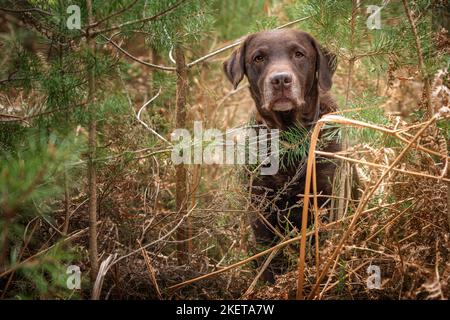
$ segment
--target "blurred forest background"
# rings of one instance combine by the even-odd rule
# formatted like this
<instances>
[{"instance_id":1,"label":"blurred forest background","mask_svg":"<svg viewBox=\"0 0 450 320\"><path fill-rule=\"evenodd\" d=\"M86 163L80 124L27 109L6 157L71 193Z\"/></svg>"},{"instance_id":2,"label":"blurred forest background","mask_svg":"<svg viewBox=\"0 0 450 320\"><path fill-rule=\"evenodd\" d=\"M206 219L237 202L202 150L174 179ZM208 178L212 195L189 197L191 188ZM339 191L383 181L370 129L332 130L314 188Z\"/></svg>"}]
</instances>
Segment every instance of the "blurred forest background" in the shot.
<instances>
[{"instance_id":1,"label":"blurred forest background","mask_svg":"<svg viewBox=\"0 0 450 320\"><path fill-rule=\"evenodd\" d=\"M338 180L333 206L339 209L327 224L316 225L321 241L308 241L303 289L306 297L320 299L446 299L450 298L449 127L449 5L447 0L284 0L280 1L260 0L164 0L158 1L136 0L104 1L90 0L0 0L0 298L7 299L292 299L297 289L298 240L280 246L290 257L290 270L271 285L258 281L258 270L252 257L264 249L256 248L248 221L257 211L241 178L242 167L219 165L172 165L170 135L175 128L193 128L193 121L203 121L203 126L223 130L245 126L252 116L253 103L244 83L234 91L222 72L222 64L243 37L253 32L283 27L297 28L311 33L323 46L337 55L338 63L332 90L344 118L360 121L358 125L340 124L342 140L348 148L338 155L343 162L341 177L345 178L349 162L357 166L363 190L372 191L370 198L352 201L345 197L346 179ZM369 289L366 284L368 266L381 267L381 289ZM368 28L371 4L380 7L380 28ZM80 288L68 286L70 278L77 266L82 274ZM77 29L76 11L71 5L79 7L81 23ZM362 212L357 204L366 201ZM271 259L273 250L262 256Z\"/></svg>"}]
</instances>

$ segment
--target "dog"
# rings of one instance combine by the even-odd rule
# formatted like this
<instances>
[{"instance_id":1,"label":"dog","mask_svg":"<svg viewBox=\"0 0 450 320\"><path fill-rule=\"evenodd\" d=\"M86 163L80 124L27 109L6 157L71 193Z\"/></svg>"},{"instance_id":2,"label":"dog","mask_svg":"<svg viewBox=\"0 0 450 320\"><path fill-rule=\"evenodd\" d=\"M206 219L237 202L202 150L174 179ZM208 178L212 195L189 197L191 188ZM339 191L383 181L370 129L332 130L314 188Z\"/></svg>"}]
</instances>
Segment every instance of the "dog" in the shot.
<instances>
[{"instance_id":1,"label":"dog","mask_svg":"<svg viewBox=\"0 0 450 320\"><path fill-rule=\"evenodd\" d=\"M337 105L329 92L332 86L332 78L336 68L336 56L323 48L309 33L291 29L264 31L247 36L241 45L223 64L223 70L235 89L245 76L248 80L251 94L256 106L255 117L257 123L271 129L287 130L294 126L301 126L310 132L314 125L323 115L337 110ZM252 220L252 227L257 245L265 247L273 245L280 240L278 236L287 234L286 226L294 227L300 230L302 206L298 204L300 199L298 195L303 193L305 185L306 158L295 163L286 165L273 176L258 176L253 180L252 189L253 203L260 208L264 199L268 205L262 207L263 214ZM318 194L331 195L333 179L337 165L333 162L317 159L316 174ZM282 273L286 263L279 254L262 274L263 280L273 283L275 274ZM335 139L327 143L323 150L330 152L340 151L340 144ZM319 206L323 205L327 198L319 197Z\"/></svg>"}]
</instances>

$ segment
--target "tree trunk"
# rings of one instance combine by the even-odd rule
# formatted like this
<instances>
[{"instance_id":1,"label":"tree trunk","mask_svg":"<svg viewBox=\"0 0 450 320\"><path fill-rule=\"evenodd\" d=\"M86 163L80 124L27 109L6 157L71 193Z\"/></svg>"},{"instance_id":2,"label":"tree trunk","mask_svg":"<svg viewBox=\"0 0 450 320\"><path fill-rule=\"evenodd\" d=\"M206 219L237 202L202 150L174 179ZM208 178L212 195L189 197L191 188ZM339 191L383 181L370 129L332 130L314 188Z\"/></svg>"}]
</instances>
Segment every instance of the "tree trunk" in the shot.
<instances>
[{"instance_id":1,"label":"tree trunk","mask_svg":"<svg viewBox=\"0 0 450 320\"><path fill-rule=\"evenodd\" d=\"M92 284L95 283L98 270L97 228L97 180L95 162L94 160L96 155L96 111L94 107L95 99L94 95L95 91L95 79L94 68L88 65L88 104L89 122L88 145L89 150L88 169L89 214L89 257L91 266L90 277ZM95 41L90 34L90 30L88 30L87 43L89 50L93 53L95 53ZM88 18L89 24L93 24L92 5L92 0L87 0Z\"/></svg>"},{"instance_id":2,"label":"tree trunk","mask_svg":"<svg viewBox=\"0 0 450 320\"><path fill-rule=\"evenodd\" d=\"M70 199L68 181L68 177L67 168L65 168L64 177L64 201L65 219L63 229L63 231L62 231L64 235L67 235L69 227L70 217Z\"/></svg>"},{"instance_id":3,"label":"tree trunk","mask_svg":"<svg viewBox=\"0 0 450 320\"><path fill-rule=\"evenodd\" d=\"M187 87L187 67L185 62L185 58L183 50L180 45L177 45L175 49L175 54L177 78L176 107L176 120L175 118L176 128L185 128L186 124L186 109ZM187 179L186 168L183 163L176 166L176 209L180 216L180 219L187 213ZM186 242L189 233L188 222L182 224L177 231L177 256L179 264L183 264L186 262L187 254L189 247Z\"/></svg>"},{"instance_id":4,"label":"tree trunk","mask_svg":"<svg viewBox=\"0 0 450 320\"><path fill-rule=\"evenodd\" d=\"M332 214L335 220L340 220L345 216L348 208L348 201L344 199L350 196L349 184L351 186L351 176L350 163L343 161L340 166L338 182L339 186L338 192L337 206L336 215ZM353 76L356 59L354 54L356 22L358 11L360 4L358 0L352 0L352 12L350 24L351 32L350 37L351 57L349 61L345 99L345 108L348 108L350 100L350 94L352 83L351 81ZM342 150L347 150L349 147L349 138L348 133L344 128L342 132L343 137L342 140Z\"/></svg>"},{"instance_id":5,"label":"tree trunk","mask_svg":"<svg viewBox=\"0 0 450 320\"><path fill-rule=\"evenodd\" d=\"M416 22L412 12L409 7L407 0L402 0L405 12L411 27L412 32L414 36L417 54L418 60L418 66L422 76L422 80L424 84L423 93L423 98L425 102L426 110L428 112L428 116L430 119L433 115L433 112L431 102L431 87L429 75L427 74L423 54L423 52L416 26Z\"/></svg>"}]
</instances>

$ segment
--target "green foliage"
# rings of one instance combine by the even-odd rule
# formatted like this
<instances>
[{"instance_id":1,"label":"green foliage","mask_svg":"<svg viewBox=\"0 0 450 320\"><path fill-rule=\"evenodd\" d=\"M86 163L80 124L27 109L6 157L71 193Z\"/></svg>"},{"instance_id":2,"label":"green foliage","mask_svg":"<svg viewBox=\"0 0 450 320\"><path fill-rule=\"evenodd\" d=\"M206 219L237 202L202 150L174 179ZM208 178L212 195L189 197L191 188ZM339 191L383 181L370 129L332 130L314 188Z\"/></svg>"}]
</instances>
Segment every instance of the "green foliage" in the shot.
<instances>
[{"instance_id":1,"label":"green foliage","mask_svg":"<svg viewBox=\"0 0 450 320\"><path fill-rule=\"evenodd\" d=\"M351 1L323 0L298 0L294 6L286 10L291 19L295 19L310 16L310 18L301 23L300 28L311 33L323 44L338 56L340 60L349 60L352 56L362 60L369 71L385 72L388 68L389 58L394 60L397 67L408 65L417 66L417 53L415 45L415 39L401 1L391 1L381 9L381 29L368 29L366 23L368 16L366 12L368 5L382 5L376 3L360 2L360 7L354 7ZM436 55L432 33L432 27L429 1L416 1L409 4L415 16L420 18L415 21L420 43L422 47L426 66L428 74L432 74L439 68L443 66L448 58ZM354 28L352 28L352 17L354 22Z\"/></svg>"},{"instance_id":2,"label":"green foliage","mask_svg":"<svg viewBox=\"0 0 450 320\"><path fill-rule=\"evenodd\" d=\"M262 26L258 27L259 21L266 21L269 19L275 19L267 17L264 13L264 0L249 1L245 0L233 0L223 1L217 0L212 3L213 12L215 19L214 28L218 33L220 38L227 40L236 39L241 37L251 32L259 31ZM265 22L261 22L262 25L266 24Z\"/></svg>"},{"instance_id":3,"label":"green foliage","mask_svg":"<svg viewBox=\"0 0 450 320\"><path fill-rule=\"evenodd\" d=\"M38 297L42 299L56 298L61 299L72 299L79 298L79 291L75 290L70 290L67 286L68 275L66 272L68 266L73 264L78 255L69 247L66 247L58 243L54 248L36 258L36 263L25 264L18 269L19 285L20 290L14 296L15 299L34 299ZM81 277L82 282L80 286L83 286L83 277Z\"/></svg>"},{"instance_id":4,"label":"green foliage","mask_svg":"<svg viewBox=\"0 0 450 320\"><path fill-rule=\"evenodd\" d=\"M264 17L260 19L256 20L256 23L252 29L253 32L257 32L265 30L269 30L273 29L277 27L279 23L278 18L275 16L267 16L269 17Z\"/></svg>"},{"instance_id":5,"label":"green foliage","mask_svg":"<svg viewBox=\"0 0 450 320\"><path fill-rule=\"evenodd\" d=\"M385 110L379 107L385 100L384 98L376 95L368 90L358 97L355 97L353 101L348 105L349 109L355 109L355 111L347 112L346 116L353 119L376 125L384 126L389 124L389 120L385 114ZM379 131L367 128L346 127L344 130L349 133L349 136L352 141L358 141L358 143L366 144L381 143L384 141L385 134Z\"/></svg>"},{"instance_id":6,"label":"green foliage","mask_svg":"<svg viewBox=\"0 0 450 320\"><path fill-rule=\"evenodd\" d=\"M310 133L307 129L300 125L296 125L298 126L291 127L287 130L281 132L280 141L280 163L282 166L289 167L297 164L302 160L306 159L308 154L310 143Z\"/></svg>"},{"instance_id":7,"label":"green foliage","mask_svg":"<svg viewBox=\"0 0 450 320\"><path fill-rule=\"evenodd\" d=\"M346 280L347 274L346 267L347 269L347 263L345 260L341 259L339 260L338 273L338 286L337 284L336 290L338 293L342 293L345 289Z\"/></svg>"},{"instance_id":8,"label":"green foliage","mask_svg":"<svg viewBox=\"0 0 450 320\"><path fill-rule=\"evenodd\" d=\"M14 150L17 138L25 136L26 129L21 124L17 122L12 121L10 122L6 122L0 123L0 150L4 152L10 152Z\"/></svg>"},{"instance_id":9,"label":"green foliage","mask_svg":"<svg viewBox=\"0 0 450 320\"><path fill-rule=\"evenodd\" d=\"M444 136L447 142L447 150L449 150L450 148L450 125L448 120L444 119L437 121L437 127L440 129Z\"/></svg>"},{"instance_id":10,"label":"green foliage","mask_svg":"<svg viewBox=\"0 0 450 320\"><path fill-rule=\"evenodd\" d=\"M344 114L351 118L378 125L388 125L389 121L384 110L379 107L386 100L378 94L378 90L373 83L373 76L382 77L386 72L409 66L416 67L418 61L414 35L403 6L402 2L390 2L381 9L381 29L368 29L366 22L368 15L365 8L372 3L361 2L359 7L354 6L355 2L349 1L321 0L298 0L295 6L287 10L288 15L293 19L311 16L300 24L300 28L311 33L326 47L338 56L340 66L348 70L348 63L353 60L358 64L351 77L366 83L364 92L346 102L341 94L337 96L340 98L339 105L356 111ZM433 74L439 68L445 65L447 57L438 55L433 42L432 17L429 2L425 1L417 1L409 4L411 9L414 13L416 26L425 61L427 74ZM390 147L398 145L398 141L389 136L372 129L346 128L341 132L348 132L351 139L360 143L383 145ZM423 118L418 114L418 119ZM423 112L419 109L417 113Z\"/></svg>"},{"instance_id":11,"label":"green foliage","mask_svg":"<svg viewBox=\"0 0 450 320\"><path fill-rule=\"evenodd\" d=\"M63 179L68 165L79 159L79 154L83 149L82 141L76 137L59 137L55 134L47 135L43 132L32 129L22 129L20 133L27 140L18 140L10 144L9 148L3 148L0 152L0 209L3 219L0 219L0 234L8 233L8 243L4 243L4 237L0 242L0 247L10 246L10 252L8 264L12 269L19 261L19 252L27 241L29 246L35 246L36 240L30 236L28 223L40 219L46 223L55 224L51 214L54 209L52 203L63 193L61 188ZM30 283L24 283L24 287L16 293L15 298L56 297L64 298L72 294L67 289L62 275L65 275L65 268L69 260L73 259L72 249L55 246L54 248L31 263L22 265L18 270L19 276L18 285L27 278Z\"/></svg>"},{"instance_id":12,"label":"green foliage","mask_svg":"<svg viewBox=\"0 0 450 320\"><path fill-rule=\"evenodd\" d=\"M310 146L311 136L312 131L305 128L299 122L294 126L292 126L280 132L279 141L279 148L278 152L280 168L282 170L298 166L302 162L306 163ZM323 149L328 143L340 140L340 128L336 126L327 124L323 127L321 135L317 143L316 147L317 151ZM258 158L258 162L256 164L246 165L247 169L251 172L259 168L260 165L263 160ZM262 138L254 138L256 139L245 146L248 148L252 144L257 143ZM250 127L255 124L251 122L247 125ZM249 151L247 149L246 156L247 158ZM270 143L268 142L268 147L270 150ZM239 172L241 175L246 173Z\"/></svg>"},{"instance_id":13,"label":"green foliage","mask_svg":"<svg viewBox=\"0 0 450 320\"><path fill-rule=\"evenodd\" d=\"M26 134L27 140L23 142L17 142L14 146L14 150L1 150L0 157L1 168L0 173L0 208L14 211L23 205L31 201L39 203L49 197L59 193L60 187L58 180L64 172L66 165L77 160L81 151L83 150L80 140L74 137L65 137L62 139L54 135L47 136L42 132L35 132L28 130ZM26 214L36 214L31 211L27 211Z\"/></svg>"},{"instance_id":14,"label":"green foliage","mask_svg":"<svg viewBox=\"0 0 450 320\"><path fill-rule=\"evenodd\" d=\"M173 14L166 15L159 19L150 22L143 27L143 31L147 32L149 36L146 39L150 46L166 52L178 44L182 44L191 43L190 49L195 49L191 46L197 43L201 43L201 39L208 33L209 28L212 24L212 17L210 14L210 5L209 1L197 0L192 1L188 1L174 10ZM176 4L179 0L166 0L149 2L144 9L145 16L149 17L158 13Z\"/></svg>"}]
</instances>

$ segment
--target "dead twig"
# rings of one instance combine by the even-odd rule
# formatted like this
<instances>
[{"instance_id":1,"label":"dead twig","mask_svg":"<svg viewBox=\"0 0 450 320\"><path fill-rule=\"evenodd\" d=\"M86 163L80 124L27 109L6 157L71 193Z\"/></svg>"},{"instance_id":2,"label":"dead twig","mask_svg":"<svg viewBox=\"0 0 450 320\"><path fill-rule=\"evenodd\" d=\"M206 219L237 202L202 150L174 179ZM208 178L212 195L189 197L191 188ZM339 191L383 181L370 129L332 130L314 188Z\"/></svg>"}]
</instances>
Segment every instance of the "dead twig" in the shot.
<instances>
[{"instance_id":1,"label":"dead twig","mask_svg":"<svg viewBox=\"0 0 450 320\"><path fill-rule=\"evenodd\" d=\"M290 244L298 241L301 239L301 235L282 242L272 247L243 260L223 268L201 276L185 281L167 288L167 290L173 291L181 288L187 285L203 280L230 270L246 264L256 259L272 252ZM373 212L377 210L385 208L402 203L406 201L410 201L412 199L410 198L392 204L388 204L369 209L362 212L362 214L365 214ZM353 217L349 215L341 220L338 220L328 224L323 227L325 230L337 225ZM314 234L314 230L310 232L306 233L306 236L310 236Z\"/></svg>"},{"instance_id":2,"label":"dead twig","mask_svg":"<svg viewBox=\"0 0 450 320\"><path fill-rule=\"evenodd\" d=\"M387 169L390 167L388 166L362 160L356 159L351 158L339 155L339 154L322 151L315 151L315 154L318 155L330 157L347 161L360 164L369 166L382 169ZM434 180L450 182L450 179L441 177L442 176L436 176L425 173L413 171L397 168L393 168L392 171L400 172L400 173L427 178L436 179Z\"/></svg>"},{"instance_id":3,"label":"dead twig","mask_svg":"<svg viewBox=\"0 0 450 320\"><path fill-rule=\"evenodd\" d=\"M176 71L176 67L172 67L159 65L144 61L134 56L130 53L122 48L122 47L112 40L112 37L109 38L104 35L100 35L121 52L128 57L133 60L139 63L149 67L166 71ZM235 47L239 46L244 40L245 36L235 41L231 44L225 46L215 50L191 62L186 64L186 68L190 68L219 54ZM274 29L275 30L281 29L292 25L310 18L312 16L309 16L289 22ZM103 32L116 30L119 28L110 28L103 31L97 31L92 34L96 35ZM175 60L171 57L172 63ZM134 23L133 21L129 23Z\"/></svg>"},{"instance_id":4,"label":"dead twig","mask_svg":"<svg viewBox=\"0 0 450 320\"><path fill-rule=\"evenodd\" d=\"M174 67L170 67L159 65L158 65L144 61L132 55L132 54L125 50L119 45L110 38L107 37L103 35L101 35L102 37L116 48L122 53L131 59L139 63L149 67L161 70L168 71L174 71L177 69Z\"/></svg>"},{"instance_id":5,"label":"dead twig","mask_svg":"<svg viewBox=\"0 0 450 320\"><path fill-rule=\"evenodd\" d=\"M116 258L117 257L117 253L115 254L110 254L107 259L104 260L101 264L98 271L94 286L92 292L91 300L99 300L104 279L104 278L109 267Z\"/></svg>"},{"instance_id":6,"label":"dead twig","mask_svg":"<svg viewBox=\"0 0 450 320\"><path fill-rule=\"evenodd\" d=\"M172 146L172 143L170 142L149 126L143 121L141 119L141 114L145 107L149 105L151 103L159 96L161 92L161 88L160 88L157 94L145 103L143 105L139 110L137 114L136 115L136 119L147 129L159 138L159 139Z\"/></svg>"},{"instance_id":7,"label":"dead twig","mask_svg":"<svg viewBox=\"0 0 450 320\"><path fill-rule=\"evenodd\" d=\"M363 211L363 209L371 198L381 183L392 169L400 162L403 157L409 150L422 134L440 115L436 114L429 121L425 122L423 126L409 143L396 158L392 163L387 170L385 170L376 183L370 188L366 189L362 196L352 220L333 253L325 265L321 273L318 277L314 286L308 298L314 298L319 287L321 281L327 272L329 268L340 251L356 224ZM317 122L318 123L314 129L313 136L317 140L319 131L325 122L334 122L336 121L350 124L354 122L354 120L346 119L336 119L336 116L325 116ZM307 214L308 201L309 195L309 187L308 183L305 187L305 194L303 215ZM315 153L315 144L311 141L310 155ZM301 297L303 288L299 286L298 289L297 295ZM309 173L309 178L311 178L311 168L309 168L307 173ZM304 278L303 274L299 273L299 278ZM301 250L305 250L304 244ZM362 126L367 126L364 122ZM313 156L311 156L312 160L314 161ZM299 272L302 271L299 267Z\"/></svg>"},{"instance_id":8,"label":"dead twig","mask_svg":"<svg viewBox=\"0 0 450 320\"><path fill-rule=\"evenodd\" d=\"M141 244L139 241L138 243L142 250L142 255L145 261L149 276L151 282L154 287L156 292L159 299L162 300L163 298L156 279L154 268L152 267L150 258L148 255L148 254L145 249L143 249Z\"/></svg>"}]
</instances>

